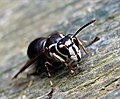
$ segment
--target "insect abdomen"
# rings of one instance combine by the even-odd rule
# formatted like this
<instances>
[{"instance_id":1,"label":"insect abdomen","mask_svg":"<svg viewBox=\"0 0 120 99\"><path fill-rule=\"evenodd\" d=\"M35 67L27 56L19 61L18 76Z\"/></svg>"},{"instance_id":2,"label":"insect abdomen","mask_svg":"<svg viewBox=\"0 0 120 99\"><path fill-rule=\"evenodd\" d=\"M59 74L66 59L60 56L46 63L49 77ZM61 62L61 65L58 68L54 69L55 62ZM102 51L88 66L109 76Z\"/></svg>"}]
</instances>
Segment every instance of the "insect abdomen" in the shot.
<instances>
[{"instance_id":1,"label":"insect abdomen","mask_svg":"<svg viewBox=\"0 0 120 99\"><path fill-rule=\"evenodd\" d=\"M28 47L27 54L30 59L34 57L39 53L43 51L45 48L44 47L45 41L46 43L46 38L42 37L41 37L39 38L38 38L32 41Z\"/></svg>"}]
</instances>

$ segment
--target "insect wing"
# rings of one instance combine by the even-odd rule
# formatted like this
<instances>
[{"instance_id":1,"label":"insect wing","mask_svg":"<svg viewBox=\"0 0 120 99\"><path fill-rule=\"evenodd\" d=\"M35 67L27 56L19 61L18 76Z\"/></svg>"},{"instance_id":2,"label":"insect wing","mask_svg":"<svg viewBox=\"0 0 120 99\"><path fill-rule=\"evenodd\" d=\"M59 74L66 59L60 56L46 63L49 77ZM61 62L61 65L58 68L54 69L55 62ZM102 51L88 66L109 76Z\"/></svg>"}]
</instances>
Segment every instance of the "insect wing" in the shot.
<instances>
[{"instance_id":1,"label":"insect wing","mask_svg":"<svg viewBox=\"0 0 120 99\"><path fill-rule=\"evenodd\" d=\"M36 56L26 62L26 63L20 70L12 79L18 78L17 77L18 75L25 70L32 64L35 62L36 62L36 60L45 52L43 51Z\"/></svg>"}]
</instances>

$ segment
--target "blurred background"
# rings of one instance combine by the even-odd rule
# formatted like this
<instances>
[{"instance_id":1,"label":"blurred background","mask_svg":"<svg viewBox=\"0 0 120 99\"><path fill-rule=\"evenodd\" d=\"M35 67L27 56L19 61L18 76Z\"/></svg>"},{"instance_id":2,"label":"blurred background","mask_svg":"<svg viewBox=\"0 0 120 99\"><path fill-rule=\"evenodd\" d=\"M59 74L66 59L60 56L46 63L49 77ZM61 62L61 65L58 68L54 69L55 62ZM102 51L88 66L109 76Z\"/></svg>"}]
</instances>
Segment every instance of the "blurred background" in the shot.
<instances>
[{"instance_id":1,"label":"blurred background","mask_svg":"<svg viewBox=\"0 0 120 99\"><path fill-rule=\"evenodd\" d=\"M28 46L31 41L38 37L47 37L51 32L56 30L64 34L75 33L75 31L83 25L92 20L92 19L96 19L96 23L94 25L90 26L82 31L78 38L88 40L92 40L97 34L101 38L98 42L86 48L90 54L86 59L85 57L83 62L77 67L83 70L80 73L78 68L74 77L71 77L67 71L62 71L56 75L54 75L53 81L55 84L56 90L54 94L53 99L84 99L89 97L90 99L97 98L108 98L113 97L111 99L120 97L120 91L119 87L120 81L120 25L120 0L63 0L65 1L57 0L0 0L0 99L23 99L36 98L36 97L45 99L44 98L50 89L50 85L48 81L47 77L37 79L30 88L26 88L27 82L23 77L16 82L20 84L14 85L15 82L11 82L11 79L15 73L17 73L21 67L28 59L26 52ZM67 74L64 76L65 72Z\"/></svg>"}]
</instances>

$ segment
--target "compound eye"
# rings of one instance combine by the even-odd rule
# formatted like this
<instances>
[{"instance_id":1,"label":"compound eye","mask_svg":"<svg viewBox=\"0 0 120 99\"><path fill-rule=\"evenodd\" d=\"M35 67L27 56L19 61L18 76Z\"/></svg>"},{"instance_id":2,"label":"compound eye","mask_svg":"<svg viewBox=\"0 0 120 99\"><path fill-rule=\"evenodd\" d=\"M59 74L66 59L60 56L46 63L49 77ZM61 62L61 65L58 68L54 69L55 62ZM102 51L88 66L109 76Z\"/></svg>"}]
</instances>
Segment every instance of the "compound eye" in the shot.
<instances>
[{"instance_id":1,"label":"compound eye","mask_svg":"<svg viewBox=\"0 0 120 99\"><path fill-rule=\"evenodd\" d=\"M63 44L62 44L58 46L61 47L59 48L66 50L68 50L67 46Z\"/></svg>"},{"instance_id":2,"label":"compound eye","mask_svg":"<svg viewBox=\"0 0 120 99\"><path fill-rule=\"evenodd\" d=\"M59 52L63 54L61 55L64 55L68 57L70 57L70 54L68 49L66 45L62 44L61 43L58 47Z\"/></svg>"}]
</instances>

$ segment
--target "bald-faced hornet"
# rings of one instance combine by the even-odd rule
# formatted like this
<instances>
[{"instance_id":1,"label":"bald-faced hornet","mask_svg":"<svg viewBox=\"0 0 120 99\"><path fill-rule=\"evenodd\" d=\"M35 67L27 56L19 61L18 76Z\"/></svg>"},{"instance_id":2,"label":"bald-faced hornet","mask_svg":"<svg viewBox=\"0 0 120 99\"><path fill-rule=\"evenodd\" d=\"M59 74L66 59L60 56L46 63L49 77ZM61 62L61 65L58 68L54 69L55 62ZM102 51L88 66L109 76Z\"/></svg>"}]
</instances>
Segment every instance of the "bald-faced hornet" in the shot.
<instances>
[{"instance_id":1,"label":"bald-faced hornet","mask_svg":"<svg viewBox=\"0 0 120 99\"><path fill-rule=\"evenodd\" d=\"M79 40L76 36L80 31L89 25L95 22L95 20L92 20L92 21L86 24L79 29L74 34L70 34L66 35L66 36L58 32L54 32L52 35L47 38L42 37L38 38L31 42L28 48L27 53L29 58L30 58L27 62L21 69L13 78L13 79L17 77L17 76L31 65L31 64L36 63L36 72L41 72L38 70L46 70L48 77L51 78L51 74L50 73L49 68L53 67L55 68L61 64L61 63L65 64L65 65L69 70L72 75L74 72L73 68L72 67L69 63L68 60L73 60L79 62L81 59L81 53L80 46L87 55L87 52L85 48L82 44L81 40ZM100 39L97 36L93 41L89 42L92 43L96 41ZM51 80L50 81L51 86L53 86L53 84Z\"/></svg>"}]
</instances>

